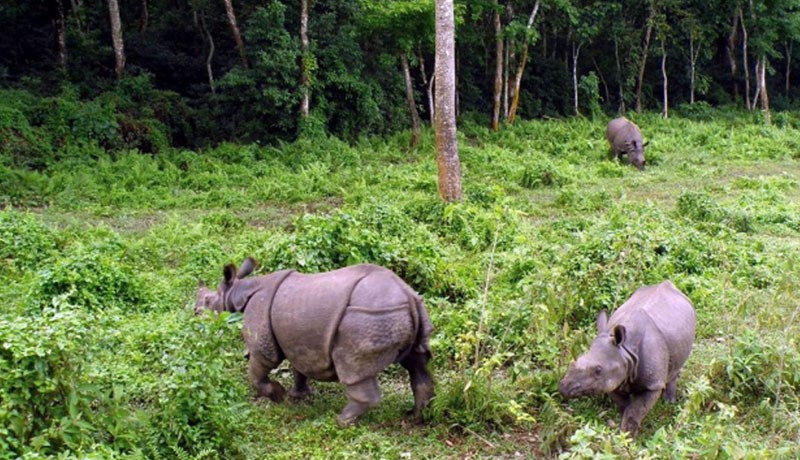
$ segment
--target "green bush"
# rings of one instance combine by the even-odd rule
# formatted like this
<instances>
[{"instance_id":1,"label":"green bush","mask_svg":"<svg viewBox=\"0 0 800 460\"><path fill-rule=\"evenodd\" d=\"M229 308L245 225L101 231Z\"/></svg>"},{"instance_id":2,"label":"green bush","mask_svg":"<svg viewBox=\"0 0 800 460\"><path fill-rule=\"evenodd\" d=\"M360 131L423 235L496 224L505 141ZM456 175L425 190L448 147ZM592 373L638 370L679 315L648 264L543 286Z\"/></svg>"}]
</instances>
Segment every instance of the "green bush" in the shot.
<instances>
[{"instance_id":1,"label":"green bush","mask_svg":"<svg viewBox=\"0 0 800 460\"><path fill-rule=\"evenodd\" d=\"M16 270L33 270L45 263L52 257L56 250L56 236L52 230L43 224L34 215L11 210L0 210L0 265L4 270L7 265Z\"/></svg>"},{"instance_id":2,"label":"green bush","mask_svg":"<svg viewBox=\"0 0 800 460\"><path fill-rule=\"evenodd\" d=\"M39 270L33 299L41 305L49 305L56 299L63 299L71 304L93 310L116 307L125 310L141 310L149 305L150 295L143 278L130 267L120 261L125 248L112 242L111 244L82 246L77 247L50 265Z\"/></svg>"}]
</instances>

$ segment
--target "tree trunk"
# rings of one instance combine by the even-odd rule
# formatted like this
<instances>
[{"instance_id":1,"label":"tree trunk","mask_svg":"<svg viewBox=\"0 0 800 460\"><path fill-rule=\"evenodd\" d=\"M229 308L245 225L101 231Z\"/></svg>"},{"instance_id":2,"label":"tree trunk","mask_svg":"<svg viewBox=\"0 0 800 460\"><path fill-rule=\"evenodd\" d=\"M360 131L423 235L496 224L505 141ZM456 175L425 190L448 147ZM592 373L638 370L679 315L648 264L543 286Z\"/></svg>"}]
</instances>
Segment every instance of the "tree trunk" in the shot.
<instances>
[{"instance_id":1,"label":"tree trunk","mask_svg":"<svg viewBox=\"0 0 800 460\"><path fill-rule=\"evenodd\" d=\"M578 44L577 47L573 41L572 46L572 74L573 86L574 106L575 114L580 116L579 109L578 85L577 72L577 64L580 51L583 43Z\"/></svg>"},{"instance_id":2,"label":"tree trunk","mask_svg":"<svg viewBox=\"0 0 800 460\"><path fill-rule=\"evenodd\" d=\"M512 45L510 38L506 40L505 53L503 68L503 117L507 122L509 113L509 93L510 89L509 76L509 64L512 57L511 49Z\"/></svg>"},{"instance_id":3,"label":"tree trunk","mask_svg":"<svg viewBox=\"0 0 800 460\"><path fill-rule=\"evenodd\" d=\"M690 105L693 105L695 102L695 90L696 68L696 61L699 54L699 44L695 53L694 34L690 32Z\"/></svg>"},{"instance_id":4,"label":"tree trunk","mask_svg":"<svg viewBox=\"0 0 800 460\"><path fill-rule=\"evenodd\" d=\"M603 85L604 91L605 101L610 101L611 98L609 89L608 84L599 66L594 57L592 57L592 61L598 76L600 80Z\"/></svg>"},{"instance_id":5,"label":"tree trunk","mask_svg":"<svg viewBox=\"0 0 800 460\"><path fill-rule=\"evenodd\" d=\"M767 125L771 125L771 116L769 106L769 99L767 90L766 73L766 55L763 53L760 59L759 72L758 78L759 82L761 106Z\"/></svg>"},{"instance_id":6,"label":"tree trunk","mask_svg":"<svg viewBox=\"0 0 800 460\"><path fill-rule=\"evenodd\" d=\"M111 27L112 44L115 60L115 74L117 79L119 80L123 77L126 60L125 55L121 21L120 16L119 5L117 0L107 0Z\"/></svg>"},{"instance_id":7,"label":"tree trunk","mask_svg":"<svg viewBox=\"0 0 800 460\"><path fill-rule=\"evenodd\" d=\"M614 39L614 47L618 81L619 87L619 104L618 113L626 113L626 108L624 96L624 87L625 83L623 78L621 62L619 57L618 40L615 34Z\"/></svg>"},{"instance_id":8,"label":"tree trunk","mask_svg":"<svg viewBox=\"0 0 800 460\"><path fill-rule=\"evenodd\" d=\"M793 42L789 41L785 44L786 52L786 58L785 81L785 95L788 99L790 90L790 78L791 62Z\"/></svg>"},{"instance_id":9,"label":"tree trunk","mask_svg":"<svg viewBox=\"0 0 800 460\"><path fill-rule=\"evenodd\" d=\"M226 12L234 39L240 55L245 70L249 68L249 63L246 56L243 41L239 29L232 0L223 0Z\"/></svg>"},{"instance_id":10,"label":"tree trunk","mask_svg":"<svg viewBox=\"0 0 800 460\"><path fill-rule=\"evenodd\" d=\"M430 118L431 127L435 127L435 113L436 109L435 102L434 89L436 77L436 70L435 68L430 80L427 88L427 92L429 104Z\"/></svg>"},{"instance_id":11,"label":"tree trunk","mask_svg":"<svg viewBox=\"0 0 800 460\"><path fill-rule=\"evenodd\" d=\"M528 54L529 44L529 40L525 37L522 54L518 63L517 70L514 82L512 102L509 112L508 123L513 124L518 106L520 95L521 81L526 63ZM539 9L541 0L536 0L526 28L526 31L531 29Z\"/></svg>"},{"instance_id":12,"label":"tree trunk","mask_svg":"<svg viewBox=\"0 0 800 460\"><path fill-rule=\"evenodd\" d=\"M63 0L56 0L55 4L56 8L56 17L53 23L57 48L58 61L58 65L61 69L65 69L67 56L66 49L66 29L65 14Z\"/></svg>"},{"instance_id":13,"label":"tree trunk","mask_svg":"<svg viewBox=\"0 0 800 460\"><path fill-rule=\"evenodd\" d=\"M301 118L307 118L310 110L310 78L309 74L310 70L307 65L309 60L309 42L307 30L308 24L308 0L301 0L300 32L301 44L301 72L300 83L302 96L300 110Z\"/></svg>"},{"instance_id":14,"label":"tree trunk","mask_svg":"<svg viewBox=\"0 0 800 460\"><path fill-rule=\"evenodd\" d=\"M498 131L499 127L501 106L501 101L503 86L503 57L504 53L503 46L504 41L502 35L502 25L500 16L500 12L496 9L494 13L495 45L495 75L493 99L493 115L491 127L493 131ZM495 0L495 6L497 7L497 0Z\"/></svg>"},{"instance_id":15,"label":"tree trunk","mask_svg":"<svg viewBox=\"0 0 800 460\"><path fill-rule=\"evenodd\" d=\"M739 26L738 22L739 20L739 12L737 11L734 15L732 21L732 25L730 33L727 39L726 48L730 68L733 87L733 94L735 102L739 100L739 88L737 80L737 66L735 54L735 46L736 36Z\"/></svg>"},{"instance_id":16,"label":"tree trunk","mask_svg":"<svg viewBox=\"0 0 800 460\"><path fill-rule=\"evenodd\" d=\"M80 5L78 0L70 0L71 7L74 19L79 33L82 37L84 36L82 28L82 24L80 18L79 9Z\"/></svg>"},{"instance_id":17,"label":"tree trunk","mask_svg":"<svg viewBox=\"0 0 800 460\"><path fill-rule=\"evenodd\" d=\"M655 5L651 3L649 15L647 21L641 59L639 69L636 93L636 113L641 112L642 108L641 100L643 80L649 48L650 39L652 31L655 12Z\"/></svg>"},{"instance_id":18,"label":"tree trunk","mask_svg":"<svg viewBox=\"0 0 800 460\"><path fill-rule=\"evenodd\" d=\"M742 33L743 37L742 38L743 67L745 79L745 96L746 108L749 110L753 109L750 100L750 80L747 48L748 42L748 35L743 16L742 10L739 8L739 15Z\"/></svg>"},{"instance_id":19,"label":"tree trunk","mask_svg":"<svg viewBox=\"0 0 800 460\"><path fill-rule=\"evenodd\" d=\"M194 20L195 24L201 31L204 37L209 43L209 52L206 61L206 68L208 81L212 94L216 95L215 88L215 83L212 66L212 62L215 51L215 44L211 34L207 27L203 16L194 11Z\"/></svg>"},{"instance_id":20,"label":"tree trunk","mask_svg":"<svg viewBox=\"0 0 800 460\"><path fill-rule=\"evenodd\" d=\"M436 11L435 15L436 33L435 41L436 45L436 105L435 122L439 191L440 197L447 202L461 201L462 197L460 163L458 153L455 107L455 36L454 9L453 0L436 0Z\"/></svg>"},{"instance_id":21,"label":"tree trunk","mask_svg":"<svg viewBox=\"0 0 800 460\"><path fill-rule=\"evenodd\" d=\"M661 63L661 67L663 83L663 106L662 115L664 119L668 118L668 81L666 69L666 58L667 58L664 41L662 39L661 44L661 52L662 56Z\"/></svg>"},{"instance_id":22,"label":"tree trunk","mask_svg":"<svg viewBox=\"0 0 800 460\"><path fill-rule=\"evenodd\" d=\"M400 58L405 83L406 97L412 123L412 137L410 147L414 148L418 145L420 138L420 120L415 100L413 87L408 60L405 53L401 53Z\"/></svg>"},{"instance_id":23,"label":"tree trunk","mask_svg":"<svg viewBox=\"0 0 800 460\"><path fill-rule=\"evenodd\" d=\"M149 18L149 14L147 0L141 0L140 26L140 33L144 33L148 26Z\"/></svg>"},{"instance_id":24,"label":"tree trunk","mask_svg":"<svg viewBox=\"0 0 800 460\"><path fill-rule=\"evenodd\" d=\"M432 87L429 82L425 66L423 53L422 53L421 46L418 50L418 57L420 68L420 72L423 80L423 84L427 89L429 114L431 126L433 126L433 108Z\"/></svg>"}]
</instances>

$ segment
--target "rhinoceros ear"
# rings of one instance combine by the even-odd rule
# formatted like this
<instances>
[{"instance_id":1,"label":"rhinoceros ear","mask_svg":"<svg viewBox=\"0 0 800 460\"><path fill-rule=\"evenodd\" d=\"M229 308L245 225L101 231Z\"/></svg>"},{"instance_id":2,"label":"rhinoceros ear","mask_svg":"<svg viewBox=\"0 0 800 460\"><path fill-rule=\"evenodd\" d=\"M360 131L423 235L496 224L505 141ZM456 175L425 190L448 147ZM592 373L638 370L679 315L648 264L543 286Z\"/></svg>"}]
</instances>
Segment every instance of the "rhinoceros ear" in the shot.
<instances>
[{"instance_id":1,"label":"rhinoceros ear","mask_svg":"<svg viewBox=\"0 0 800 460\"><path fill-rule=\"evenodd\" d=\"M236 275L236 266L233 264L228 264L224 266L223 273L224 281L226 285L231 285L235 279Z\"/></svg>"},{"instance_id":2,"label":"rhinoceros ear","mask_svg":"<svg viewBox=\"0 0 800 460\"><path fill-rule=\"evenodd\" d=\"M247 257L243 262L236 276L239 279L243 278L249 275L254 271L257 266L256 260L252 257Z\"/></svg>"},{"instance_id":3,"label":"rhinoceros ear","mask_svg":"<svg viewBox=\"0 0 800 460\"><path fill-rule=\"evenodd\" d=\"M644 148L648 146L650 142L649 138L648 140L643 143L642 148Z\"/></svg>"},{"instance_id":4,"label":"rhinoceros ear","mask_svg":"<svg viewBox=\"0 0 800 460\"><path fill-rule=\"evenodd\" d=\"M607 313L605 309L604 309L598 314L597 319L597 324L598 332L601 333L605 331L606 330L607 322Z\"/></svg>"},{"instance_id":5,"label":"rhinoceros ear","mask_svg":"<svg viewBox=\"0 0 800 460\"><path fill-rule=\"evenodd\" d=\"M206 285L203 280L198 279L198 288L202 288L207 286Z\"/></svg>"},{"instance_id":6,"label":"rhinoceros ear","mask_svg":"<svg viewBox=\"0 0 800 460\"><path fill-rule=\"evenodd\" d=\"M616 345L621 345L625 342L626 336L626 331L625 326L621 325L614 326L613 334Z\"/></svg>"}]
</instances>

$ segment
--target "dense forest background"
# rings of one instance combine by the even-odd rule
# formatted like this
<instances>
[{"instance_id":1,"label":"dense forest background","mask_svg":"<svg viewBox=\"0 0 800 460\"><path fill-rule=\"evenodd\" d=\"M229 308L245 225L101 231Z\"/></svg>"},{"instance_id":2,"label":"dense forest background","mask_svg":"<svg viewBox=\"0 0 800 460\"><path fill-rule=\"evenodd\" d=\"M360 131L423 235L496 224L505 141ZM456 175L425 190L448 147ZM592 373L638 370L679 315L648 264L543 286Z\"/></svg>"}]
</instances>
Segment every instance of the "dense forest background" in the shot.
<instances>
[{"instance_id":1,"label":"dense forest background","mask_svg":"<svg viewBox=\"0 0 800 460\"><path fill-rule=\"evenodd\" d=\"M411 128L411 109L424 121L430 119L434 26L433 0L314 0L292 1L34 0L0 5L0 144L30 166L36 166L72 139L91 139L110 149L133 148L152 153L167 145L196 148L225 141L268 142L293 139L303 132L325 132L347 140ZM458 114L489 125L495 110L499 119L554 117L644 110L699 110L711 106L736 105L745 109L790 108L800 92L796 41L800 38L800 2L793 0L652 0L648 1L524 0L473 0L456 2L457 40ZM407 70L414 103L408 104L404 75ZM308 115L301 100L309 92Z\"/></svg>"}]
</instances>

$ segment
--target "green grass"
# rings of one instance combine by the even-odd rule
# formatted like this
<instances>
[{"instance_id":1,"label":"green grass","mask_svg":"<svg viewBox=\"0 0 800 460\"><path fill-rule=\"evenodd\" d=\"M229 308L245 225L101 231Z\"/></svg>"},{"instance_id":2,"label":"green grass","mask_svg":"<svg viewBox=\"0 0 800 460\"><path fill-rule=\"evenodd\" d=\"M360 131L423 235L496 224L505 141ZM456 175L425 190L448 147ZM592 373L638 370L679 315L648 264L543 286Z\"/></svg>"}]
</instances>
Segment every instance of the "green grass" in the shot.
<instances>
[{"instance_id":1,"label":"green grass","mask_svg":"<svg viewBox=\"0 0 800 460\"><path fill-rule=\"evenodd\" d=\"M634 117L650 143L645 172L609 160L603 120L576 119L523 122L494 134L482 126L462 125L459 135L465 202L447 206L437 199L433 133L425 131L420 149L407 151L408 134L362 140L352 147L335 139L310 139L275 147L224 145L204 152L164 151L154 156L131 153L106 154L94 148L34 172L0 166L0 295L0 457L169 458L586 458L792 458L800 454L800 361L797 357L800 306L800 130L789 123L796 114L781 114L775 126L761 126L745 113L703 112L703 117L661 119L651 113ZM313 272L360 262L378 263L394 269L424 296L436 329L432 342L437 394L423 426L404 418L413 401L403 370L393 367L381 376L384 401L352 429L337 429L334 418L346 401L341 384L317 383L311 400L277 405L256 400L247 379L239 317L195 318L191 311L198 278L216 285L223 265L252 255L260 261L259 274L286 267ZM675 406L660 402L646 418L636 441L618 435L619 416L608 398L596 397L565 403L557 393L557 383L568 363L590 343L596 312L621 304L637 287L668 278L690 296L698 312L697 344L684 370ZM285 363L275 377L288 386L291 377Z\"/></svg>"}]
</instances>

